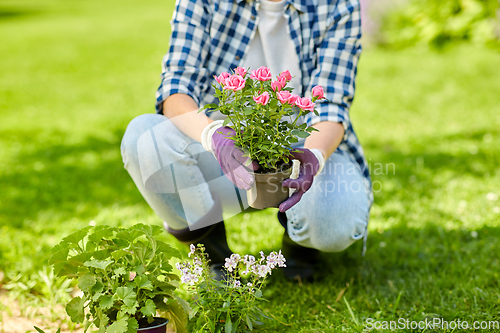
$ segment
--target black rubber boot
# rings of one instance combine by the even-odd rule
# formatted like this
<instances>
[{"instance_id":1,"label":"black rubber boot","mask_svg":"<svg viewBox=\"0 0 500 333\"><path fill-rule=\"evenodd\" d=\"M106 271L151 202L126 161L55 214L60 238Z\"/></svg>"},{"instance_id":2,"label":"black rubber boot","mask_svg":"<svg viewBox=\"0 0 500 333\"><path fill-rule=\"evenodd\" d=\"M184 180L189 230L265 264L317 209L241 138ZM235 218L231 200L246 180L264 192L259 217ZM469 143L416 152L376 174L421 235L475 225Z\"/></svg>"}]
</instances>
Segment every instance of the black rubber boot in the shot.
<instances>
[{"instance_id":1,"label":"black rubber boot","mask_svg":"<svg viewBox=\"0 0 500 333\"><path fill-rule=\"evenodd\" d=\"M287 227L287 219L285 213L278 212L278 218L280 223L284 226L285 230L283 238L281 250L286 260L286 267L282 269L285 277L290 280L308 281L312 281L315 271L315 266L317 266L320 261L319 255L320 251L315 249L304 247L291 240L288 234Z\"/></svg>"},{"instance_id":2,"label":"black rubber boot","mask_svg":"<svg viewBox=\"0 0 500 333\"><path fill-rule=\"evenodd\" d=\"M225 258L229 258L232 253L227 243L226 232L224 223L222 219L222 211L220 203L217 196L213 195L214 199L214 206L207 214L189 228L178 230L170 229L166 223L164 225L166 230L180 241L184 243L197 245L199 243L203 244L210 260L210 266L211 270L215 275L215 279L220 280L224 279L225 270L222 269L225 263Z\"/></svg>"}]
</instances>

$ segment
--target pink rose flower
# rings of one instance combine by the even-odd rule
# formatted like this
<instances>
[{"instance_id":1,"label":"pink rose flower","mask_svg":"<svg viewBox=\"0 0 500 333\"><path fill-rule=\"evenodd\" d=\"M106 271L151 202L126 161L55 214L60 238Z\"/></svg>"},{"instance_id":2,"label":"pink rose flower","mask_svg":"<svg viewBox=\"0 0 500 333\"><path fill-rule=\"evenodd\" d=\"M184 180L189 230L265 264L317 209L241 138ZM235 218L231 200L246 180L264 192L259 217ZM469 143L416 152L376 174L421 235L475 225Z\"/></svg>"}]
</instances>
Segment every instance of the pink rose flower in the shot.
<instances>
[{"instance_id":1,"label":"pink rose flower","mask_svg":"<svg viewBox=\"0 0 500 333\"><path fill-rule=\"evenodd\" d=\"M323 87L321 86L316 86L312 89L312 93L313 97L317 97L319 99L323 99L325 98L324 93Z\"/></svg>"},{"instance_id":2,"label":"pink rose flower","mask_svg":"<svg viewBox=\"0 0 500 333\"><path fill-rule=\"evenodd\" d=\"M268 92L267 91L262 94L256 97L253 97L254 101L258 104L265 105L269 102L270 97Z\"/></svg>"},{"instance_id":3,"label":"pink rose flower","mask_svg":"<svg viewBox=\"0 0 500 333\"><path fill-rule=\"evenodd\" d=\"M270 69L264 66L262 66L256 70L252 70L251 79L255 79L261 81L267 81L271 79L272 77Z\"/></svg>"},{"instance_id":4,"label":"pink rose flower","mask_svg":"<svg viewBox=\"0 0 500 333\"><path fill-rule=\"evenodd\" d=\"M279 76L279 77L283 77L286 81L288 81L292 80L292 77L289 71L287 70L282 72L281 72Z\"/></svg>"},{"instance_id":5,"label":"pink rose flower","mask_svg":"<svg viewBox=\"0 0 500 333\"><path fill-rule=\"evenodd\" d=\"M241 67L237 67L234 71L234 72L242 77L244 77L246 75L247 71L247 69Z\"/></svg>"},{"instance_id":6,"label":"pink rose flower","mask_svg":"<svg viewBox=\"0 0 500 333\"><path fill-rule=\"evenodd\" d=\"M289 103L289 102L289 100L292 95L289 91L283 90L285 91L281 91L277 92L277 97L282 104ZM292 103L290 103L290 104L294 104Z\"/></svg>"},{"instance_id":7,"label":"pink rose flower","mask_svg":"<svg viewBox=\"0 0 500 333\"><path fill-rule=\"evenodd\" d=\"M289 98L288 101L289 104L293 105L297 105L297 101L300 101L300 96L292 94Z\"/></svg>"},{"instance_id":8,"label":"pink rose flower","mask_svg":"<svg viewBox=\"0 0 500 333\"><path fill-rule=\"evenodd\" d=\"M240 76L236 74L230 76L226 79L224 89L236 91L241 90L245 87L246 80L244 79Z\"/></svg>"},{"instance_id":9,"label":"pink rose flower","mask_svg":"<svg viewBox=\"0 0 500 333\"><path fill-rule=\"evenodd\" d=\"M274 91L281 91L286 85L286 81L282 78L278 78L278 80L276 81L272 81L271 86L271 87L273 90Z\"/></svg>"},{"instance_id":10,"label":"pink rose flower","mask_svg":"<svg viewBox=\"0 0 500 333\"><path fill-rule=\"evenodd\" d=\"M314 109L315 103L312 102L310 98L306 97L302 98L299 98L295 103L298 107L304 110L314 111Z\"/></svg>"},{"instance_id":11,"label":"pink rose flower","mask_svg":"<svg viewBox=\"0 0 500 333\"><path fill-rule=\"evenodd\" d=\"M228 77L230 77L230 74L226 72L224 72L219 75L220 76L214 76L215 80L221 85L225 85L225 82Z\"/></svg>"}]
</instances>

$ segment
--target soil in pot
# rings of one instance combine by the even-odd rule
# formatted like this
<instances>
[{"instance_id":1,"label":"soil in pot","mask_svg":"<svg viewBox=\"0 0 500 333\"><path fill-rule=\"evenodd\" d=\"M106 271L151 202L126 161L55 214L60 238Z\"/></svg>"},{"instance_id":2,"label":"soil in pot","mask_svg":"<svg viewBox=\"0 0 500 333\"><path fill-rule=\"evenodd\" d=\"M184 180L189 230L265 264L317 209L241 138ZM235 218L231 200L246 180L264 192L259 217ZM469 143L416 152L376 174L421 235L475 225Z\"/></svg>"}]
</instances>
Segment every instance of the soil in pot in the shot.
<instances>
[{"instance_id":1,"label":"soil in pot","mask_svg":"<svg viewBox=\"0 0 500 333\"><path fill-rule=\"evenodd\" d=\"M281 203L289 197L289 189L282 186L283 180L289 178L292 172L292 164L287 164L282 167L282 171L271 173L260 173L256 172L251 174L255 177L255 182L251 189L247 191L247 200L250 207L257 209L262 209L272 207L278 207L280 203Z\"/></svg>"},{"instance_id":2,"label":"soil in pot","mask_svg":"<svg viewBox=\"0 0 500 333\"><path fill-rule=\"evenodd\" d=\"M168 319L159 317L154 317L154 321L152 323L148 323L145 317L144 319L139 321L139 327L140 327L137 332L146 333L166 333L167 323L168 325Z\"/></svg>"}]
</instances>

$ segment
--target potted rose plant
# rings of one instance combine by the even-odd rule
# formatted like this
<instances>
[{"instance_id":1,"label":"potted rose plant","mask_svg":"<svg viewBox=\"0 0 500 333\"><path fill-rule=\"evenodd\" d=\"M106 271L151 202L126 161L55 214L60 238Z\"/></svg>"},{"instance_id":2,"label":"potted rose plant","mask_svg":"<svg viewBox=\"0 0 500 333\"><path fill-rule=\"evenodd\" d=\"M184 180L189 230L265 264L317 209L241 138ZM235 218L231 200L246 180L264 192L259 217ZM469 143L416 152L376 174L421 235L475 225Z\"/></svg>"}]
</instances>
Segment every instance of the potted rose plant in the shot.
<instances>
[{"instance_id":1,"label":"potted rose plant","mask_svg":"<svg viewBox=\"0 0 500 333\"><path fill-rule=\"evenodd\" d=\"M269 319L258 306L265 300L262 295L262 289L266 279L271 273L274 268L285 267L286 260L280 252L272 252L267 257L260 251L260 258L256 259L255 256L234 254L227 258L224 266L226 279L222 281L217 281L212 277L209 267L207 255L202 244L195 246L191 243L189 255L190 259L176 265L181 274L181 281L186 284L194 296L189 318L193 323L192 333L218 332L233 333L240 333L252 331L255 326L262 325L262 318Z\"/></svg>"},{"instance_id":2,"label":"potted rose plant","mask_svg":"<svg viewBox=\"0 0 500 333\"><path fill-rule=\"evenodd\" d=\"M235 135L227 137L235 141L236 146L246 153L242 156L249 157L249 161L256 161L260 167L253 174L255 180L254 185L247 195L250 206L260 209L268 207L276 207L289 196L289 189L281 187L281 182L290 176L292 170L291 153L300 151L292 149L292 144L299 142L298 138L306 138L316 129L298 120L312 112L318 114L315 108L315 102L319 99L324 99L323 88L319 86L313 87L312 98L299 96L292 93L292 88L286 87L292 78L290 71L284 71L273 80L270 70L266 67L262 67L249 73L248 69L237 67L232 75L225 72L215 77L217 84L213 85L218 104L208 104L201 110L208 109L219 112L227 117L221 126L229 126L235 131Z\"/></svg>"},{"instance_id":3,"label":"potted rose plant","mask_svg":"<svg viewBox=\"0 0 500 333\"><path fill-rule=\"evenodd\" d=\"M74 297L66 306L66 311L74 323L84 323L86 332L92 324L101 332L118 333L130 333L141 332L158 333L166 331L167 319L155 316L161 310L179 326L184 313L183 302L173 293L178 285L179 277L172 273L173 267L168 263L172 257L180 258L180 253L156 237L163 232L162 227L137 224L127 229L106 226L86 227L66 237L52 249L52 256L49 262L53 265L55 274L76 279L83 296Z\"/></svg>"}]
</instances>

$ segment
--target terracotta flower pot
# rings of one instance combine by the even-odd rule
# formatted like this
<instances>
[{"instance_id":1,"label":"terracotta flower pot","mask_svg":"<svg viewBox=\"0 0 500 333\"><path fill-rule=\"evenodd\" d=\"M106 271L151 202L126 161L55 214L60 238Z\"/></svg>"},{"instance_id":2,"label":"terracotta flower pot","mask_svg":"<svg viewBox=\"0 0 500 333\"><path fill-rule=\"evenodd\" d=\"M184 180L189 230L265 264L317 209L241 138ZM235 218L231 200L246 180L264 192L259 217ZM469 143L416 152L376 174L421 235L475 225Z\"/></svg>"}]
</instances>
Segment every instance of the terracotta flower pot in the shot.
<instances>
[{"instance_id":1,"label":"terracotta flower pot","mask_svg":"<svg viewBox=\"0 0 500 333\"><path fill-rule=\"evenodd\" d=\"M138 329L137 332L146 333L166 333L167 323L168 325L168 319L159 317L154 317L154 321L147 327L141 328Z\"/></svg>"},{"instance_id":2,"label":"terracotta flower pot","mask_svg":"<svg viewBox=\"0 0 500 333\"><path fill-rule=\"evenodd\" d=\"M289 197L289 188L282 187L282 181L288 178L292 172L292 166L282 171L274 173L251 173L255 177L255 181L253 187L247 191L247 201L250 206L256 209L262 209L272 207L278 207L280 203L281 203Z\"/></svg>"}]
</instances>

